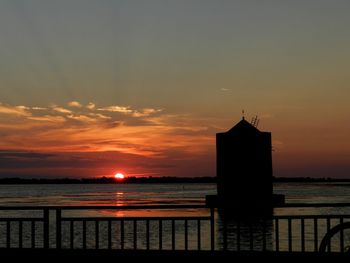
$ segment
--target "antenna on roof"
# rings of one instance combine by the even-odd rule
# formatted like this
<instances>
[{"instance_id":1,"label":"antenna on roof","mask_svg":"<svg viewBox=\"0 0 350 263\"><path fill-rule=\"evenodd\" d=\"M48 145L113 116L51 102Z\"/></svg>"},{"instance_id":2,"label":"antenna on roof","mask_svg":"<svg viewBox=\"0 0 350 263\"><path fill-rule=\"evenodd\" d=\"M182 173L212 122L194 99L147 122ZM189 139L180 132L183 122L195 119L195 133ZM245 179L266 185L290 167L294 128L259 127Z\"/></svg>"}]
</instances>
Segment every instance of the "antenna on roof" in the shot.
<instances>
[{"instance_id":1,"label":"antenna on roof","mask_svg":"<svg viewBox=\"0 0 350 263\"><path fill-rule=\"evenodd\" d=\"M257 128L260 120L259 121L257 114L256 116L252 118L251 123L251 125L255 127L256 128Z\"/></svg>"},{"instance_id":2,"label":"antenna on roof","mask_svg":"<svg viewBox=\"0 0 350 263\"><path fill-rule=\"evenodd\" d=\"M245 112L243 108L242 113L242 120L245 120Z\"/></svg>"}]
</instances>

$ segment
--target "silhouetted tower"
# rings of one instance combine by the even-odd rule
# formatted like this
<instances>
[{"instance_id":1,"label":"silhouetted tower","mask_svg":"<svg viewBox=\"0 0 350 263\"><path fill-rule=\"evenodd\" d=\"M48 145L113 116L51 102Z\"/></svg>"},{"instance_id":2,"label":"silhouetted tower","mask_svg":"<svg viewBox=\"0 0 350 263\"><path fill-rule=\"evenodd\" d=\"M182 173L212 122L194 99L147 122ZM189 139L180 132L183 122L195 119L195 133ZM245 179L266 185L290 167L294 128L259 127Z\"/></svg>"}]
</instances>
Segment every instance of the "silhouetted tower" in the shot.
<instances>
[{"instance_id":1,"label":"silhouetted tower","mask_svg":"<svg viewBox=\"0 0 350 263\"><path fill-rule=\"evenodd\" d=\"M243 116L241 121L228 131L223 133L217 133L216 137L217 157L217 177L218 181L217 185L219 206L243 208L266 206L272 206L273 193L272 176L272 155L271 132L262 132L257 129L258 120L253 118L252 123L247 122Z\"/></svg>"}]
</instances>

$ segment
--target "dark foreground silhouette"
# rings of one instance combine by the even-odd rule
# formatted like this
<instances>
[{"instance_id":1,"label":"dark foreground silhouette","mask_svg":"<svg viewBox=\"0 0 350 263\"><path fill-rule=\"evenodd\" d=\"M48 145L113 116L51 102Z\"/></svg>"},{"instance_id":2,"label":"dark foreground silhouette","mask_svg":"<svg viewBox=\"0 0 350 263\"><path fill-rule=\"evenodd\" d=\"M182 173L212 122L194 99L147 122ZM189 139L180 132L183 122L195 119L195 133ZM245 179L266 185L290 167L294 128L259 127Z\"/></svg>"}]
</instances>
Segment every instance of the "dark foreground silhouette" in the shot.
<instances>
[{"instance_id":1,"label":"dark foreground silhouette","mask_svg":"<svg viewBox=\"0 0 350 263\"><path fill-rule=\"evenodd\" d=\"M187 252L181 251L130 251L126 250L122 251L100 250L79 250L33 249L2 249L0 251L2 259L8 259L15 262L21 259L38 262L48 262L48 260L54 260L57 262L67 259L71 261L79 260L79 262L93 262L106 260L106 262L122 262L136 260L142 262L177 262L181 261L190 262L198 262L198 260L205 262L211 261L220 262L295 262L299 260L310 260L310 262L325 262L322 260L337 260L342 259L349 260L350 254L330 253L298 252L289 253L287 252L253 252L211 251L191 251Z\"/></svg>"}]
</instances>

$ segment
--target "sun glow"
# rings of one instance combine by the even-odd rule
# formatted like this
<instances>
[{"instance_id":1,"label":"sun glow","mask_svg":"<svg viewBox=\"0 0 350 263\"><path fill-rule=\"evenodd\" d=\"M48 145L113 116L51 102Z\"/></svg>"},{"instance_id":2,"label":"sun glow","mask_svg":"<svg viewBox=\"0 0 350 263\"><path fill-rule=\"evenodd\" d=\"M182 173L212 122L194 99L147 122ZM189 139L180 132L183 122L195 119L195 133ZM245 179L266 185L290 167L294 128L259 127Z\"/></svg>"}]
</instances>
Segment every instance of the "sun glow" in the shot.
<instances>
[{"instance_id":1,"label":"sun glow","mask_svg":"<svg viewBox=\"0 0 350 263\"><path fill-rule=\"evenodd\" d=\"M116 173L114 177L115 177L115 179L119 180L123 180L125 178L124 174L120 173Z\"/></svg>"}]
</instances>

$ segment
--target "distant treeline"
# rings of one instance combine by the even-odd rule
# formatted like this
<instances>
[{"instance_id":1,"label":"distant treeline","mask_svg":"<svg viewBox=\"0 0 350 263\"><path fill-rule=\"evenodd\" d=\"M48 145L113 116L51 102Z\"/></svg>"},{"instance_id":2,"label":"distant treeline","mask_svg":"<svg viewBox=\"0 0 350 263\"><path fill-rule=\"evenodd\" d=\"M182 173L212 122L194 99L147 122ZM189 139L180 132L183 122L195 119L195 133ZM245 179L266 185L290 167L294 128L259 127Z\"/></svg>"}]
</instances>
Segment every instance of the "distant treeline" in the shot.
<instances>
[{"instance_id":1,"label":"distant treeline","mask_svg":"<svg viewBox=\"0 0 350 263\"><path fill-rule=\"evenodd\" d=\"M122 180L117 180L112 177L100 177L98 178L82 178L78 179L68 178L58 178L54 179L38 178L29 178L31 179L23 178L0 178L0 184L132 184L163 183L216 183L216 177L154 177L128 177Z\"/></svg>"},{"instance_id":2,"label":"distant treeline","mask_svg":"<svg viewBox=\"0 0 350 263\"><path fill-rule=\"evenodd\" d=\"M54 179L44 178L0 178L0 184L134 184L175 183L217 183L217 177L128 177L122 180L117 180L113 177L100 177L98 178L58 178ZM275 182L350 182L350 179L322 178L300 177L286 178L288 177L274 177L273 180Z\"/></svg>"},{"instance_id":3,"label":"distant treeline","mask_svg":"<svg viewBox=\"0 0 350 263\"><path fill-rule=\"evenodd\" d=\"M350 178L332 178L328 177L322 178L302 177L274 177L273 180L275 182L350 182Z\"/></svg>"}]
</instances>

